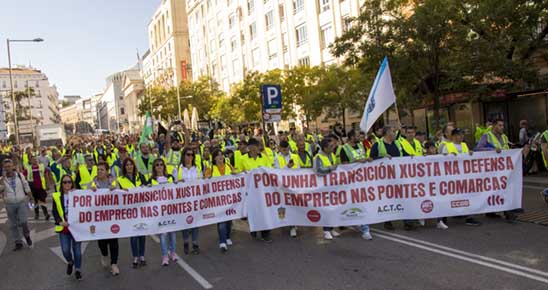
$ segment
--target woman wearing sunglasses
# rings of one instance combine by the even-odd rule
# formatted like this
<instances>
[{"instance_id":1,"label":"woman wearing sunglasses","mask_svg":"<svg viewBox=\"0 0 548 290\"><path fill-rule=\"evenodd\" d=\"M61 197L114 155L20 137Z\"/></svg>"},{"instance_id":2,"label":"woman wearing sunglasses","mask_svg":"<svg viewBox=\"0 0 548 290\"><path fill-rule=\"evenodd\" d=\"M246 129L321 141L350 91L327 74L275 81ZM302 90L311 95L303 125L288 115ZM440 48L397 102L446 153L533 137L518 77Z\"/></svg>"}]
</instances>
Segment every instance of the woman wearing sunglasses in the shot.
<instances>
[{"instance_id":1,"label":"woman wearing sunglasses","mask_svg":"<svg viewBox=\"0 0 548 290\"><path fill-rule=\"evenodd\" d=\"M65 258L68 264L66 272L67 275L71 275L75 267L75 278L78 280L82 280L81 268L82 264L81 242L76 242L70 231L68 222L68 208L70 197L69 198L70 192L74 190L74 183L72 177L69 175L62 175L61 182L60 191L52 193L53 209L52 213L55 221L55 232L59 233L60 244L64 258Z\"/></svg>"},{"instance_id":2,"label":"woman wearing sunglasses","mask_svg":"<svg viewBox=\"0 0 548 290\"><path fill-rule=\"evenodd\" d=\"M101 254L101 263L104 268L107 268L109 264L108 260L109 252L110 250L110 271L113 276L119 275L119 267L117 266L119 253L119 244L117 238L110 239L106 239L98 240L98 244ZM108 189L112 190L115 188L113 185L114 180L109 173L109 164L101 160L97 165L97 176L93 180L90 185L86 185L87 188L91 188L91 190L95 192L98 189Z\"/></svg>"},{"instance_id":3,"label":"woman wearing sunglasses","mask_svg":"<svg viewBox=\"0 0 548 290\"><path fill-rule=\"evenodd\" d=\"M145 177L137 171L135 163L132 158L128 157L122 161L122 176L118 177L116 181L117 187L120 189L127 190L131 188L147 185L147 182ZM146 236L137 236L135 237L130 237L130 241L132 254L133 258L133 268L137 268L140 266L146 266L146 261L144 256L145 248Z\"/></svg>"},{"instance_id":4,"label":"woman wearing sunglasses","mask_svg":"<svg viewBox=\"0 0 548 290\"><path fill-rule=\"evenodd\" d=\"M225 158L223 153L220 149L215 149L212 154L213 160L213 165L206 170L205 177L208 178L221 176L233 174L234 170L230 164L225 163ZM219 246L222 252L228 251L228 246L233 244L230 238L230 234L232 225L232 221L225 221L217 224L218 233L219 237Z\"/></svg>"},{"instance_id":5,"label":"woman wearing sunglasses","mask_svg":"<svg viewBox=\"0 0 548 290\"><path fill-rule=\"evenodd\" d=\"M193 149L186 147L183 151L183 155L180 166L178 167L177 172L178 180L185 182L190 181L201 179L201 175L199 169L195 165L195 154ZM184 245L183 243L184 254L189 254L189 245L188 241L190 234L192 237L192 254L199 255L198 236L198 228L194 228L190 229L186 229L182 231Z\"/></svg>"},{"instance_id":6,"label":"woman wearing sunglasses","mask_svg":"<svg viewBox=\"0 0 548 290\"><path fill-rule=\"evenodd\" d=\"M160 239L160 243L162 256L162 265L165 266L169 265L169 261L170 257L173 262L177 262L177 256L175 252L176 248L176 232L167 232L159 235ZM174 183L174 178L170 175L167 174L166 164L163 159L159 158L153 161L153 165L151 179L151 185L155 185L164 184Z\"/></svg>"}]
</instances>

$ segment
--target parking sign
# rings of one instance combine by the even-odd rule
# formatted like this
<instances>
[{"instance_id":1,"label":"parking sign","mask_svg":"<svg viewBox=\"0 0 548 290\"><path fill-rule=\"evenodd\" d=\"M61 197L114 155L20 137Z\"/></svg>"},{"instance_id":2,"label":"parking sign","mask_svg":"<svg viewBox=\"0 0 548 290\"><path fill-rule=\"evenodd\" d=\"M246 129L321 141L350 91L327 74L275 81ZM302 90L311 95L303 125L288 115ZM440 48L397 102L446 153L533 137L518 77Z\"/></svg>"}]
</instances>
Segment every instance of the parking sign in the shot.
<instances>
[{"instance_id":1,"label":"parking sign","mask_svg":"<svg viewBox=\"0 0 548 290\"><path fill-rule=\"evenodd\" d=\"M262 96L263 118L265 122L276 122L281 121L282 98L281 89L281 85L261 85Z\"/></svg>"}]
</instances>

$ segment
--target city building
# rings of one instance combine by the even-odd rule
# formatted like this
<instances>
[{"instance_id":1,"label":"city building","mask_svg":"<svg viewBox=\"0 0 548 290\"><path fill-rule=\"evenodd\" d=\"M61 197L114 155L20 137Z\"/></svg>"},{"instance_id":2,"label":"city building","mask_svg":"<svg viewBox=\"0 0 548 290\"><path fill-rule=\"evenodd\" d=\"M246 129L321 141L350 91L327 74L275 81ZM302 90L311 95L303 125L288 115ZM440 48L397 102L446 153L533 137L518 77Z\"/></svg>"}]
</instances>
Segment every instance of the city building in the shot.
<instances>
[{"instance_id":1,"label":"city building","mask_svg":"<svg viewBox=\"0 0 548 290\"><path fill-rule=\"evenodd\" d=\"M190 55L190 47L187 24L187 15L186 11L185 0L162 0L159 6L155 12L148 25L149 50L144 56L143 77L146 87L157 85L169 87L177 84L191 76Z\"/></svg>"},{"instance_id":2,"label":"city building","mask_svg":"<svg viewBox=\"0 0 548 290\"><path fill-rule=\"evenodd\" d=\"M88 134L93 133L97 122L92 110L92 98L77 99L74 104L66 105L60 109L61 121L64 125L69 134Z\"/></svg>"},{"instance_id":3,"label":"city building","mask_svg":"<svg viewBox=\"0 0 548 290\"><path fill-rule=\"evenodd\" d=\"M62 100L61 103L62 106L66 106L71 105L77 103L75 102L81 99L81 96L77 95L65 95Z\"/></svg>"},{"instance_id":4,"label":"city building","mask_svg":"<svg viewBox=\"0 0 548 290\"><path fill-rule=\"evenodd\" d=\"M34 137L38 134L37 129L39 126L59 123L60 119L58 104L58 93L55 85L50 85L47 75L40 70L29 67L12 68L13 84L13 88L16 93L25 95L17 104L17 110L21 110L18 116L19 134L21 143L33 143ZM9 68L0 68L0 93L3 97L3 101L6 124L8 135L14 134L15 130L13 119L13 107L10 89Z\"/></svg>"},{"instance_id":5,"label":"city building","mask_svg":"<svg viewBox=\"0 0 548 290\"><path fill-rule=\"evenodd\" d=\"M242 81L247 71L263 72L274 69L286 69L300 65L311 65L332 64L341 62L329 52L328 46L350 26L350 18L359 15L361 0L226 0L187 0L188 21L190 38L193 80L205 75L213 77L225 91L229 91L230 85Z\"/></svg>"},{"instance_id":6,"label":"city building","mask_svg":"<svg viewBox=\"0 0 548 290\"><path fill-rule=\"evenodd\" d=\"M138 133L142 126L143 122L143 118L139 116L139 112L138 107L140 103L143 99L145 89L144 85L144 81L139 70L133 70L125 73L122 83L122 90L124 101L125 113L127 117L126 130L129 133Z\"/></svg>"}]
</instances>

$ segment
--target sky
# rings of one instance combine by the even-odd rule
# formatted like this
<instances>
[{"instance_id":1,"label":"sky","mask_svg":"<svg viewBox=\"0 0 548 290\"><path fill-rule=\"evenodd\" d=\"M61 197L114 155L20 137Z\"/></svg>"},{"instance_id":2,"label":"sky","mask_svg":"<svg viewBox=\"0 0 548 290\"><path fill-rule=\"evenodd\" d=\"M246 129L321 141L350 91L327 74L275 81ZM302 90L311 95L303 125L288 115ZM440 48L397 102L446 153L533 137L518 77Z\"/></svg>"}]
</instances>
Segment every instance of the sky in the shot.
<instances>
[{"instance_id":1,"label":"sky","mask_svg":"<svg viewBox=\"0 0 548 290\"><path fill-rule=\"evenodd\" d=\"M25 39L44 38L44 43L11 43L12 66L30 64L47 75L51 84L56 84L61 99L63 95L79 95L85 98L105 89L107 76L137 64L137 49L141 57L148 48L147 24L162 0L0 0L0 67L8 67L6 39Z\"/></svg>"}]
</instances>

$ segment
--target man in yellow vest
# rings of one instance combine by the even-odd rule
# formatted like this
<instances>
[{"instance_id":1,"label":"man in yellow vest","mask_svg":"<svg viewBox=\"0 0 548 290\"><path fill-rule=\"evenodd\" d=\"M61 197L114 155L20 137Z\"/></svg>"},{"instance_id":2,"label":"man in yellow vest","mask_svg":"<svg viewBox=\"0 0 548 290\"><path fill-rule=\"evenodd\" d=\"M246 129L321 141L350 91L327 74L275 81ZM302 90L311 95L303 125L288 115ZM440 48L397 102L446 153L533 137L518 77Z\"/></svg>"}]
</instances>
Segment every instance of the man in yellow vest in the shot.
<instances>
[{"instance_id":1,"label":"man in yellow vest","mask_svg":"<svg viewBox=\"0 0 548 290\"><path fill-rule=\"evenodd\" d=\"M278 147L278 151L275 156L274 168L281 169L296 169L300 168L299 161L299 156L296 154L290 152L290 144L286 141L281 141ZM295 238L297 235L297 226L290 226L290 237Z\"/></svg>"},{"instance_id":2,"label":"man in yellow vest","mask_svg":"<svg viewBox=\"0 0 548 290\"><path fill-rule=\"evenodd\" d=\"M423 151L422 144L415 137L416 131L416 127L412 126L408 126L403 129L405 135L400 137L399 141L402 147L404 156L423 156Z\"/></svg>"},{"instance_id":3,"label":"man in yellow vest","mask_svg":"<svg viewBox=\"0 0 548 290\"><path fill-rule=\"evenodd\" d=\"M305 140L303 136L299 136L296 141L298 150L297 152L299 167L302 168L312 168L312 156L309 151L306 150L306 147L307 143L305 143Z\"/></svg>"},{"instance_id":4,"label":"man in yellow vest","mask_svg":"<svg viewBox=\"0 0 548 290\"><path fill-rule=\"evenodd\" d=\"M453 131L454 127L453 125L448 123L447 125L443 127L442 134L441 138L440 139L436 145L437 145L438 149L438 153L442 154L441 153L443 152L443 148L447 142L451 142L450 138L451 136L451 132Z\"/></svg>"},{"instance_id":5,"label":"man in yellow vest","mask_svg":"<svg viewBox=\"0 0 548 290\"><path fill-rule=\"evenodd\" d=\"M260 153L260 147L262 142L255 138L250 138L247 145L248 153L243 159L242 165L244 171L250 171L256 168L263 167L272 167L272 164L268 158ZM270 234L270 229L265 231L261 231L261 236L264 241L271 244L272 240ZM257 238L257 232L251 232L251 236L254 238Z\"/></svg>"},{"instance_id":6,"label":"man in yellow vest","mask_svg":"<svg viewBox=\"0 0 548 290\"><path fill-rule=\"evenodd\" d=\"M242 136L239 141L238 144L237 148L234 152L232 165L233 165L235 173L236 172L241 172L244 170L243 167L243 160L248 151L247 148L247 143L244 136Z\"/></svg>"},{"instance_id":7,"label":"man in yellow vest","mask_svg":"<svg viewBox=\"0 0 548 290\"><path fill-rule=\"evenodd\" d=\"M314 156L313 163L313 167L315 172L320 175L326 175L337 169L335 154L333 152L336 146L336 140L330 137L325 136L320 142L320 149L318 153ZM332 228L334 227L323 227L324 239L331 240L336 237L341 235Z\"/></svg>"},{"instance_id":8,"label":"man in yellow vest","mask_svg":"<svg viewBox=\"0 0 548 290\"><path fill-rule=\"evenodd\" d=\"M78 189L87 189L87 187L93 180L97 174L97 168L95 164L94 158L92 154L86 154L85 157L85 164L79 165L76 176L75 183Z\"/></svg>"},{"instance_id":9,"label":"man in yellow vest","mask_svg":"<svg viewBox=\"0 0 548 290\"><path fill-rule=\"evenodd\" d=\"M378 142L374 143L371 149L370 157L374 159L387 158L391 159L392 158L403 157L403 151L402 147L400 143L396 138L396 133L394 128L390 126L385 126L383 129L383 136ZM404 230L412 230L416 229L416 226L412 220L404 220ZM393 223L389 221L384 223L384 228L390 230L394 230Z\"/></svg>"},{"instance_id":10,"label":"man in yellow vest","mask_svg":"<svg viewBox=\"0 0 548 290\"><path fill-rule=\"evenodd\" d=\"M480 140L476 146L475 151L495 151L499 153L503 150L509 150L510 148L508 137L504 133L504 121L501 119L497 119L493 124L492 129L483 135ZM517 217L514 211L505 211L504 214L506 218L509 222L513 223ZM487 213L486 215L487 217L498 218L499 216L495 213Z\"/></svg>"},{"instance_id":11,"label":"man in yellow vest","mask_svg":"<svg viewBox=\"0 0 548 290\"><path fill-rule=\"evenodd\" d=\"M361 142L359 142L358 136L356 131L352 129L347 134L347 142L342 146L342 150L340 154L340 160L341 164L347 164L360 162L364 162L368 160L366 156L366 150ZM362 233L362 238L366 240L372 240L372 234L371 236L369 225L365 224L359 226Z\"/></svg>"},{"instance_id":12,"label":"man in yellow vest","mask_svg":"<svg viewBox=\"0 0 548 290\"><path fill-rule=\"evenodd\" d=\"M147 180L150 180L153 168L153 164L154 160L153 156L150 153L150 148L148 144L144 142L139 145L139 151L135 153L135 161L138 172L142 174Z\"/></svg>"},{"instance_id":13,"label":"man in yellow vest","mask_svg":"<svg viewBox=\"0 0 548 290\"><path fill-rule=\"evenodd\" d=\"M468 154L472 155L473 151L469 150L468 146L464 141L464 131L458 128L452 129L451 138L451 142L446 142L442 152L444 155L451 154L456 156L459 154ZM471 216L465 216L465 224L471 226L477 226L482 225ZM448 228L443 219L438 219L437 227L440 229L446 229Z\"/></svg>"}]
</instances>

